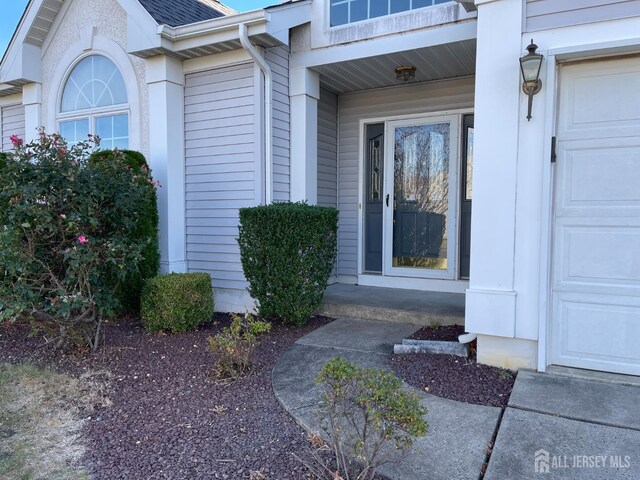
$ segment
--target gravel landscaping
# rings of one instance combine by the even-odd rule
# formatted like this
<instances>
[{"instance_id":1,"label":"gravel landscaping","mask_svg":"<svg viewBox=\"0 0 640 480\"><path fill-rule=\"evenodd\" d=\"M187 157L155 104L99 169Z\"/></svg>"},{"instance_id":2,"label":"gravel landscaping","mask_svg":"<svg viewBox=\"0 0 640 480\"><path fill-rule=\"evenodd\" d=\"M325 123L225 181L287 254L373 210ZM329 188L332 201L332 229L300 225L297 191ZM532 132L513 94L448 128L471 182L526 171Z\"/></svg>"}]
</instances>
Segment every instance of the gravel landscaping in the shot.
<instances>
[{"instance_id":1,"label":"gravel landscaping","mask_svg":"<svg viewBox=\"0 0 640 480\"><path fill-rule=\"evenodd\" d=\"M421 340L451 341L458 341L458 336L464 334L465 330L464 326L458 325L451 325L449 326L425 327L419 330L409 337L410 339Z\"/></svg>"},{"instance_id":2,"label":"gravel landscaping","mask_svg":"<svg viewBox=\"0 0 640 480\"><path fill-rule=\"evenodd\" d=\"M93 479L169 479L188 478L235 479L274 479L279 480L304 478L304 469L292 454L303 456L308 447L307 434L280 406L272 392L271 373L276 358L300 337L332 320L324 317L315 317L304 327L294 328L275 323L271 333L263 336L255 354L255 363L250 375L229 385L217 383L212 374L215 359L207 348L207 338L229 322L227 315L216 315L217 324L210 323L193 332L174 335L146 334L138 322L120 320L106 326L106 345L96 352L79 355L54 354L42 346L42 337L28 337L26 330L14 329L0 332L0 363L33 363L53 366L57 371L79 376L88 371L105 370L111 373L108 388L104 391L112 406L97 409L86 419L82 436L86 451L83 462Z\"/></svg>"},{"instance_id":3,"label":"gravel landscaping","mask_svg":"<svg viewBox=\"0 0 640 480\"><path fill-rule=\"evenodd\" d=\"M450 355L420 353L414 354L392 355L391 360L391 365L396 374L409 384L421 390L434 395L450 399L473 404L492 406L505 407L507 403L515 381L516 373L509 370L478 364L473 355L468 359ZM464 333L464 327L460 326L424 327L410 338L425 340L456 341L459 334Z\"/></svg>"}]
</instances>

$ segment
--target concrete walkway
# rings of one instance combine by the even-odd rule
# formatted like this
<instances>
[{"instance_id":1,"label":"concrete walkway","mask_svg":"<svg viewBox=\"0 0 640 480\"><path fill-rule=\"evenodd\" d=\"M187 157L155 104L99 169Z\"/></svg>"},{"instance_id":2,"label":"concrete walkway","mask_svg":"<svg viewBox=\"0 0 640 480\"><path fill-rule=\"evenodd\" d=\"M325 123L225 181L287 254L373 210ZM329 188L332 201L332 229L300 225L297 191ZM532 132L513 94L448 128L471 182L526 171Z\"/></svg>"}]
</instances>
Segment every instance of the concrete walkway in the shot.
<instances>
[{"instance_id":1,"label":"concrete walkway","mask_svg":"<svg viewBox=\"0 0 640 480\"><path fill-rule=\"evenodd\" d=\"M273 386L276 396L286 410L309 431L318 431L317 406L321 398L321 389L313 382L323 364L338 355L361 366L389 369L389 356L392 351L392 346L418 330L415 326L368 320L340 318L302 338L280 357L273 371ZM415 451L401 463L383 466L381 473L390 480L408 480L431 479L437 480L474 479L479 478L489 445L500 418L500 409L462 403L417 392L429 411L426 417L429 427L429 433L415 443Z\"/></svg>"},{"instance_id":2,"label":"concrete walkway","mask_svg":"<svg viewBox=\"0 0 640 480\"><path fill-rule=\"evenodd\" d=\"M601 381L572 378L564 376L521 371L518 375L508 406L503 417L485 477L486 480L512 480L537 478L554 479L640 479L640 387Z\"/></svg>"}]
</instances>

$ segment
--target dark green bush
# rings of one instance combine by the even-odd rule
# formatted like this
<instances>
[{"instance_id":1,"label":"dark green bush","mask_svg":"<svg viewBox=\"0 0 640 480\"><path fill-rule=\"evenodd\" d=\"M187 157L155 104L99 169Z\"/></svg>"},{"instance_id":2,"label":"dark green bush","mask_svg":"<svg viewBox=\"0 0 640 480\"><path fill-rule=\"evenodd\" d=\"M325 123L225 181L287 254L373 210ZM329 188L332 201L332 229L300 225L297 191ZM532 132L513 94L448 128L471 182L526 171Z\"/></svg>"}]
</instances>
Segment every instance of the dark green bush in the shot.
<instances>
[{"instance_id":1,"label":"dark green bush","mask_svg":"<svg viewBox=\"0 0 640 480\"><path fill-rule=\"evenodd\" d=\"M240 209L239 243L244 274L249 284L249 294L258 301L259 314L265 318L276 317L293 324L302 324L319 307L336 255L338 213L336 209L308 205L301 203L282 203L271 205Z\"/></svg>"},{"instance_id":2,"label":"dark green bush","mask_svg":"<svg viewBox=\"0 0 640 480\"><path fill-rule=\"evenodd\" d=\"M149 279L144 286L141 301L141 317L147 331L181 332L193 329L202 323L211 319L214 309L213 293L210 275L205 273L192 273L178 274L172 274L162 275Z\"/></svg>"},{"instance_id":3,"label":"dark green bush","mask_svg":"<svg viewBox=\"0 0 640 480\"><path fill-rule=\"evenodd\" d=\"M138 217L135 230L131 232L133 238L150 239L142 253L143 259L138 268L138 272L128 275L116 292L116 296L122 306L121 314L127 313L137 315L140 311L140 298L143 286L146 280L158 274L160 259L158 239L158 219L157 196L155 188L149 188L143 202L138 203L135 207ZM151 179L151 173L144 155L136 151L128 150L100 150L92 154L90 160L94 162L108 162L113 160L114 156L119 156L134 174L145 174L141 176L143 182L147 180L144 175Z\"/></svg>"}]
</instances>

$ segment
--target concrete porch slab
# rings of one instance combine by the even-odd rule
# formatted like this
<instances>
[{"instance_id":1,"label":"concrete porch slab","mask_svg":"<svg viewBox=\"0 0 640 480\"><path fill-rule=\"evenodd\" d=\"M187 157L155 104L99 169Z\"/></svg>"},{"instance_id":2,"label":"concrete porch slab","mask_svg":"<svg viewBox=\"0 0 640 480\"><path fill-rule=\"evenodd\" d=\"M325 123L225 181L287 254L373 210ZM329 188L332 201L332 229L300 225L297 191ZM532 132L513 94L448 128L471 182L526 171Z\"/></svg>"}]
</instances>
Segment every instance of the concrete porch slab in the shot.
<instances>
[{"instance_id":1,"label":"concrete porch slab","mask_svg":"<svg viewBox=\"0 0 640 480\"><path fill-rule=\"evenodd\" d=\"M532 411L605 425L640 430L640 387L547 374L536 373L527 371L519 371L509 402L509 406ZM640 457L636 460L640 463Z\"/></svg>"},{"instance_id":2,"label":"concrete porch slab","mask_svg":"<svg viewBox=\"0 0 640 480\"><path fill-rule=\"evenodd\" d=\"M328 316L358 318L428 326L434 323L442 325L464 324L465 300L465 294L459 294L374 287L335 283L326 289L320 313Z\"/></svg>"},{"instance_id":3,"label":"concrete porch slab","mask_svg":"<svg viewBox=\"0 0 640 480\"><path fill-rule=\"evenodd\" d=\"M507 408L502 420L491 458L485 476L485 480L529 480L535 478L578 480L640 479L640 432L632 430L600 425L528 411L511 408ZM535 467L535 457L540 458L539 469L545 462L549 467L548 473L537 473Z\"/></svg>"}]
</instances>

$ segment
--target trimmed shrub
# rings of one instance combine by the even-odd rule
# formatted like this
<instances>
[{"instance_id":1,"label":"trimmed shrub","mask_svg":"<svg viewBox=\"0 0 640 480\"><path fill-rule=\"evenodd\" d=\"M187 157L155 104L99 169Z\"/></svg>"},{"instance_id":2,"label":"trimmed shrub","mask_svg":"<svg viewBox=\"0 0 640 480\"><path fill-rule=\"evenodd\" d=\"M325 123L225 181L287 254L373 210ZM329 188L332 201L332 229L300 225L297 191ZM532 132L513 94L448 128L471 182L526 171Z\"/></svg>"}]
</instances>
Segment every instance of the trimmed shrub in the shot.
<instances>
[{"instance_id":1,"label":"trimmed shrub","mask_svg":"<svg viewBox=\"0 0 640 480\"><path fill-rule=\"evenodd\" d=\"M157 194L155 188L147 188L147 195L134 207L138 213L138 220L131 234L133 238L149 239L142 253L142 260L138 267L138 271L127 276L120 286L115 294L122 306L120 313L128 313L136 316L140 311L140 300L142 289L146 280L157 275L160 263L158 236L158 221ZM119 157L130 169L135 175L140 175L141 181L146 182L147 178L151 178L151 171L145 158L141 153L131 150L100 150L91 154L90 161L97 163L104 162L111 162L115 157Z\"/></svg>"},{"instance_id":2,"label":"trimmed shrub","mask_svg":"<svg viewBox=\"0 0 640 480\"><path fill-rule=\"evenodd\" d=\"M337 231L338 213L336 209L308 205L303 203L281 203L240 209L239 244L244 275L249 283L249 294L257 300L260 315L265 318L276 317L288 323L299 325L304 323L320 304L334 263L337 247Z\"/></svg>"},{"instance_id":3,"label":"trimmed shrub","mask_svg":"<svg viewBox=\"0 0 640 480\"><path fill-rule=\"evenodd\" d=\"M95 348L101 343L103 318L113 316L123 308L117 294L126 278L138 275L143 254L156 239L156 235L131 235L137 230L141 217L139 206L146 204L156 186L148 171L134 170L115 151L109 161L99 162L90 159L98 144L96 137L89 136L88 141L70 145L58 134L47 135L42 128L36 140L27 144L15 134L11 138L14 148L3 157L0 167L0 319L10 323L23 318L30 319L36 329L45 330L53 345L60 347L82 344Z\"/></svg>"},{"instance_id":4,"label":"trimmed shrub","mask_svg":"<svg viewBox=\"0 0 640 480\"><path fill-rule=\"evenodd\" d=\"M416 393L403 390L402 381L392 373L383 370L362 368L337 356L324 365L316 379L316 383L322 386L324 392L319 414L321 425L329 441L328 447L332 454L328 462L320 453L327 450L324 445L312 455L312 459L304 462L318 479L353 478L368 480L375 478L377 470L383 464L399 461L411 448L415 439L427 434L427 424L424 418L427 412Z\"/></svg>"},{"instance_id":5,"label":"trimmed shrub","mask_svg":"<svg viewBox=\"0 0 640 480\"><path fill-rule=\"evenodd\" d=\"M206 273L189 273L179 274L173 273L155 277L148 280L143 289L141 301L141 317L147 331L182 332L190 330L211 319L214 309L214 304L211 277Z\"/></svg>"}]
</instances>

